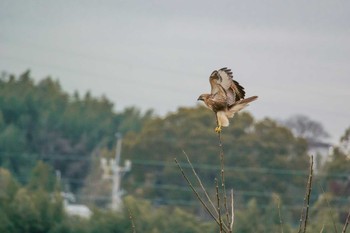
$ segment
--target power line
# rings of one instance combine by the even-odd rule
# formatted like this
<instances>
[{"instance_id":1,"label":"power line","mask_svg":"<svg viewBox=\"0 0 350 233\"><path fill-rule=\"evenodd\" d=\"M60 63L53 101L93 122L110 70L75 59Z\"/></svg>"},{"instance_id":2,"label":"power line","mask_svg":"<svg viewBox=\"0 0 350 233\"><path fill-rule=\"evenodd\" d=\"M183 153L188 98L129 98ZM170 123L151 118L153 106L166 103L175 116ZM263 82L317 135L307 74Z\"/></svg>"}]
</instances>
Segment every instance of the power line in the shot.
<instances>
[{"instance_id":1,"label":"power line","mask_svg":"<svg viewBox=\"0 0 350 233\"><path fill-rule=\"evenodd\" d=\"M132 187L136 188L140 188L141 187L147 189L160 190L164 190L182 192L193 192L186 186L166 184L149 184L145 185L145 183L137 182L133 182ZM254 197L271 197L271 195L277 192L269 191L256 191L244 190L234 189L234 192L235 196ZM89 185L91 187L98 187L101 182L102 181L97 181L93 182L80 179L70 178L62 178L63 182L68 182L72 183ZM290 198L294 200L298 200L298 199L302 200L302 194L299 199L297 196L291 194L285 193L281 196L285 198ZM333 197L332 200L344 203L348 203L350 200L347 198L337 197ZM195 187L198 192L201 193L203 192L200 187ZM100 197L105 197L101 195L96 195ZM82 194L87 196L91 196L92 195ZM81 194L80 193L79 198Z\"/></svg>"},{"instance_id":2,"label":"power line","mask_svg":"<svg viewBox=\"0 0 350 233\"><path fill-rule=\"evenodd\" d=\"M309 171L303 170L297 170L287 169L273 168L251 167L246 167L226 166L224 171L231 172L247 173L268 174L282 175L295 176L307 176ZM99 161L99 158L93 157L88 157L81 155L60 155L56 154L40 158L44 160L50 162L55 161L92 161L94 160ZM136 159L132 161L133 165L138 165L148 167L156 166L157 167L177 167L174 163L166 161L150 160L142 160ZM327 177L332 178L348 178L350 174L346 173L333 173L335 172L325 174L320 172L316 175L323 178ZM193 167L197 169L206 170L217 170L221 168L216 165L199 163L193 163ZM19 153L2 153L1 154L9 156L13 158L20 156L25 155L25 159L32 159L39 155L32 153L27 153L23 154ZM185 162L182 166L183 168L190 169L190 165Z\"/></svg>"}]
</instances>

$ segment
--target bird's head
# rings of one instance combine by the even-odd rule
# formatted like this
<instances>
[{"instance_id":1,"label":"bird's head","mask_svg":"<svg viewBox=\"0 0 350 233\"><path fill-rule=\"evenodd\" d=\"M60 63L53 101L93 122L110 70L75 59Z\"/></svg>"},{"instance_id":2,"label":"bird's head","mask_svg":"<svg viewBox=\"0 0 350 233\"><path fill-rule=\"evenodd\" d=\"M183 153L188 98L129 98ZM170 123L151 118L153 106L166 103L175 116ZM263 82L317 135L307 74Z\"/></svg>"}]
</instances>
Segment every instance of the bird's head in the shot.
<instances>
[{"instance_id":1,"label":"bird's head","mask_svg":"<svg viewBox=\"0 0 350 233\"><path fill-rule=\"evenodd\" d=\"M210 94L201 94L198 98L197 100L203 101L207 99L208 99L208 98Z\"/></svg>"}]
</instances>

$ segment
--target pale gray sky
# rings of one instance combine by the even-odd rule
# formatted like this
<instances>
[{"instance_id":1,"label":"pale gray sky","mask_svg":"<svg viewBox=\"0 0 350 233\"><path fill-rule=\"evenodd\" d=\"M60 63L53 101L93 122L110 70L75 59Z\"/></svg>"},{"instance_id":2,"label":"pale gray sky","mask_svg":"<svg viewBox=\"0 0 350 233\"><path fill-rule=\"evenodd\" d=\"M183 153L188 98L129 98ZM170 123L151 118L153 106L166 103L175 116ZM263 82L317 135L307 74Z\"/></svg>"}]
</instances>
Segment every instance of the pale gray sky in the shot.
<instances>
[{"instance_id":1,"label":"pale gray sky","mask_svg":"<svg viewBox=\"0 0 350 233\"><path fill-rule=\"evenodd\" d=\"M350 2L335 0L234 1L130 1L50 1L28 0L22 1L0 0L0 71L18 74L30 68L35 78L40 79L48 75L59 79L64 89L71 93L75 90L82 92L89 90L96 96L104 94L115 103L117 111L121 111L125 106L135 105L143 109L153 108L159 115L175 110L180 106L194 106L200 93L209 92L208 78L212 70L226 66L232 69L235 77L246 89L247 95L259 95L259 100L251 105L248 109L258 120L266 116L278 119L285 119L294 114L304 114L317 121L321 122L332 136L331 140L336 143L346 127L350 126L350 23Z\"/></svg>"}]
</instances>

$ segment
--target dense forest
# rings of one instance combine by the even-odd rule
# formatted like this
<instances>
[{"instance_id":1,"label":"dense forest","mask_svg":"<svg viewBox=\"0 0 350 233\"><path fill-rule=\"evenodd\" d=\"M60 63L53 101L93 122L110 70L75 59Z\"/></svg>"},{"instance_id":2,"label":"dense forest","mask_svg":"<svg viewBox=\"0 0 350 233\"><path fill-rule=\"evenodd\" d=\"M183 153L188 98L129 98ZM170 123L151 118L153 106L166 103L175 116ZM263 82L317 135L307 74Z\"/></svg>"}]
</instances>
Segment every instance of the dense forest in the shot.
<instances>
[{"instance_id":1,"label":"dense forest","mask_svg":"<svg viewBox=\"0 0 350 233\"><path fill-rule=\"evenodd\" d=\"M115 151L115 132L123 134L122 160L131 160L132 168L121 182L126 193L124 203L133 214L137 232L216 232L215 226L208 219L174 163L175 157L186 167L185 153L189 156L210 195L215 195L214 179L220 176L218 138L214 131L215 123L213 114L203 107L181 108L162 117L156 116L152 110L142 112L136 106L117 111L112 103L105 97L95 97L90 93L81 94L77 92L70 94L61 89L59 82L49 77L36 83L28 71L19 76L3 75L0 79L0 220L0 232L132 232L128 209L116 213L109 211L111 184L101 179L100 158L113 158ZM326 134L320 126L311 120L310 125L317 126L301 133L291 124L284 124L273 119L256 119L249 112L242 112L233 119L229 128L225 128L222 134L226 171L226 186L234 189L236 211L235 232L280 232L281 226L287 233L297 226L302 207L309 164L308 150L310 141ZM349 208L350 183L348 174L350 165L350 128L346 128L340 142L334 148L331 156L315 175L311 199L310 232L320 232L321 228L333 231L334 227L341 228ZM77 196L79 201L88 205L94 210L91 220L68 217L63 210L61 191L73 191ZM284 225L280 224L282 214Z\"/></svg>"}]
</instances>

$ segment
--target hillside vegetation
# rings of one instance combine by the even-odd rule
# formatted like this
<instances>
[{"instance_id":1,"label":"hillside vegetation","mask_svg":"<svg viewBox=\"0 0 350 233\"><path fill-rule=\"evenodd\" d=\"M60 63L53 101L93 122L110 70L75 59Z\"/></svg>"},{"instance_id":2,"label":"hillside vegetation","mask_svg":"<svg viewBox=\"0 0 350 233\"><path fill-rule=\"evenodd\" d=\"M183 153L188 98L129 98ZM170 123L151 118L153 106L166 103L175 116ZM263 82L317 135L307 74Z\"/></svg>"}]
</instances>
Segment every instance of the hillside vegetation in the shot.
<instances>
[{"instance_id":1,"label":"hillside vegetation","mask_svg":"<svg viewBox=\"0 0 350 233\"><path fill-rule=\"evenodd\" d=\"M123 136L122 160L128 159L132 161L132 168L121 183L127 194L125 201L133 213L138 232L182 232L216 232L212 224L203 222L207 217L174 164L174 158L179 159L187 170L184 153L188 155L211 196L215 195L214 179L220 177L220 162L217 135L214 131L215 122L213 113L202 107L181 108L162 117L154 115L152 110L142 112L135 106L118 111L106 97L95 97L89 92L82 95L77 92L70 94L61 89L59 82L49 77L36 83L28 71L19 76L5 75L0 79L0 221L0 232L131 232L131 228L128 209L120 213L104 212L110 202L111 183L101 180L102 174L99 161L102 157L113 158L115 149L115 133L120 132ZM308 142L305 138L297 136L289 129L273 119L256 119L248 111L236 115L229 128L224 128L222 135L225 156L226 186L235 192L236 214L235 232L280 232L282 227L286 233L296 227L303 201L309 164ZM344 222L349 206L350 183L348 177L349 168L350 128L348 128L334 150L332 157L315 176L311 200L312 205L310 229L319 232L324 225L326 231ZM78 219L74 221L63 213L62 199L59 193L68 189L77 194L79 201L87 204L94 209L94 216L89 220ZM57 170L61 175L61 181L56 179ZM279 210L284 220L282 226ZM193 216L200 216L201 221Z\"/></svg>"}]
</instances>

